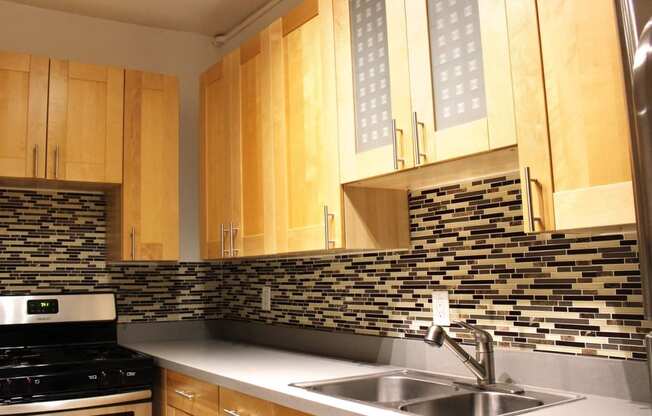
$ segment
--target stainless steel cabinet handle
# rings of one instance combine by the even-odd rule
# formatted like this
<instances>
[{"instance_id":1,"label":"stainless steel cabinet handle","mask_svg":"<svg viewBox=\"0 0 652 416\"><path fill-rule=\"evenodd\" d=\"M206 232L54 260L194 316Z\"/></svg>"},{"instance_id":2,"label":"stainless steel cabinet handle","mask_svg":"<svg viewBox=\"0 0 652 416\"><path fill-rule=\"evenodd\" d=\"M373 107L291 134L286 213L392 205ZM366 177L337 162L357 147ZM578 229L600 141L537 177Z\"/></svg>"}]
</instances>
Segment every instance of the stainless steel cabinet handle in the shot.
<instances>
[{"instance_id":1,"label":"stainless steel cabinet handle","mask_svg":"<svg viewBox=\"0 0 652 416\"><path fill-rule=\"evenodd\" d=\"M56 145L54 151L54 178L57 179L58 179L59 175L59 145Z\"/></svg>"},{"instance_id":2,"label":"stainless steel cabinet handle","mask_svg":"<svg viewBox=\"0 0 652 416\"><path fill-rule=\"evenodd\" d=\"M533 206L532 190L531 183L537 180L532 179L530 173L530 168L526 166L523 169L523 178L525 190L525 194L526 212L527 217L529 226L529 232L535 232L535 220Z\"/></svg>"},{"instance_id":3,"label":"stainless steel cabinet handle","mask_svg":"<svg viewBox=\"0 0 652 416\"><path fill-rule=\"evenodd\" d=\"M227 231L224 224L220 224L220 240L221 252L220 257L228 257L229 255L229 250L225 250L224 239L224 235Z\"/></svg>"},{"instance_id":4,"label":"stainless steel cabinet handle","mask_svg":"<svg viewBox=\"0 0 652 416\"><path fill-rule=\"evenodd\" d=\"M327 250L331 248L331 245L335 245L335 241L330 239L330 220L335 218L335 214L329 213L329 209L327 205L324 205L323 209L324 211L324 227L325 249Z\"/></svg>"},{"instance_id":5,"label":"stainless steel cabinet handle","mask_svg":"<svg viewBox=\"0 0 652 416\"><path fill-rule=\"evenodd\" d=\"M402 134L403 130L397 128L396 119L392 119L392 137L393 155L394 169L397 170L399 169L399 162L404 164L405 162L404 158L399 158L398 151L398 144L397 139L398 141L397 133L399 130Z\"/></svg>"},{"instance_id":6,"label":"stainless steel cabinet handle","mask_svg":"<svg viewBox=\"0 0 652 416\"><path fill-rule=\"evenodd\" d=\"M230 256L233 257L237 256L238 250L235 246L236 241L235 236L236 236L238 231L239 231L239 227L235 226L232 222L229 226L230 244Z\"/></svg>"},{"instance_id":7,"label":"stainless steel cabinet handle","mask_svg":"<svg viewBox=\"0 0 652 416\"><path fill-rule=\"evenodd\" d=\"M183 397L186 399L190 400L194 400L195 398L195 394L191 392L187 392L182 390L174 390L174 392L178 395Z\"/></svg>"},{"instance_id":8,"label":"stainless steel cabinet handle","mask_svg":"<svg viewBox=\"0 0 652 416\"><path fill-rule=\"evenodd\" d=\"M38 144L35 144L33 150L33 164L34 162L33 170L33 175L34 177L38 177L38 162L39 156L38 158L38 153L39 147L38 149Z\"/></svg>"},{"instance_id":9,"label":"stainless steel cabinet handle","mask_svg":"<svg viewBox=\"0 0 652 416\"><path fill-rule=\"evenodd\" d=\"M424 123L418 121L418 112L413 112L412 122L412 126L414 138L414 160L415 166L420 165L422 158L427 160L427 154L421 152L420 145L419 126L425 127Z\"/></svg>"},{"instance_id":10,"label":"stainless steel cabinet handle","mask_svg":"<svg viewBox=\"0 0 652 416\"><path fill-rule=\"evenodd\" d=\"M230 416L240 416L239 412L238 412L235 410L233 410L223 409L224 413L225 413Z\"/></svg>"},{"instance_id":11,"label":"stainless steel cabinet handle","mask_svg":"<svg viewBox=\"0 0 652 416\"><path fill-rule=\"evenodd\" d=\"M136 254L136 249L135 245L136 233L135 227L133 227L132 226L130 235L131 239L131 260L135 260Z\"/></svg>"}]
</instances>

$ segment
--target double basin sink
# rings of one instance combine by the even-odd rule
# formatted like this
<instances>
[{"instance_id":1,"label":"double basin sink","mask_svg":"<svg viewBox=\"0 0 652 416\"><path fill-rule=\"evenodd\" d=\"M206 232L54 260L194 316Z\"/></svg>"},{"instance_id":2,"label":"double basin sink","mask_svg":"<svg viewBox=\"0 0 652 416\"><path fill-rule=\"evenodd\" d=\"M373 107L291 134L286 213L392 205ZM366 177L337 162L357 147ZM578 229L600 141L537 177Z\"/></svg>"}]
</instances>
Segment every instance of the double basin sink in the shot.
<instances>
[{"instance_id":1,"label":"double basin sink","mask_svg":"<svg viewBox=\"0 0 652 416\"><path fill-rule=\"evenodd\" d=\"M351 400L384 408L402 411L410 414L422 416L498 416L518 414L548 406L579 400L582 396L539 390L530 390L512 394L508 385L492 389L484 389L469 384L457 382L455 378L410 370L399 370L391 372L319 382L299 383L291 385L311 391L339 398Z\"/></svg>"}]
</instances>

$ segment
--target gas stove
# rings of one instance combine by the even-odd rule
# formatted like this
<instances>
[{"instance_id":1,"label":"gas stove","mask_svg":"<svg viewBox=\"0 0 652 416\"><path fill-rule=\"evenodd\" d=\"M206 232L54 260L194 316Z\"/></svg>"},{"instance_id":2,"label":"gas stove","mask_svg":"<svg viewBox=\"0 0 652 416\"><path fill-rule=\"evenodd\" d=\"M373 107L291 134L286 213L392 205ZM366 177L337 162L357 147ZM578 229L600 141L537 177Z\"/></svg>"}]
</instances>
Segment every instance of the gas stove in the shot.
<instances>
[{"instance_id":1,"label":"gas stove","mask_svg":"<svg viewBox=\"0 0 652 416\"><path fill-rule=\"evenodd\" d=\"M78 294L80 295L0 296L0 414L30 414L44 411L80 409L100 403L110 406L127 403L149 406L154 368L152 358L117 345L117 324L114 294ZM149 414L141 408L138 414Z\"/></svg>"}]
</instances>

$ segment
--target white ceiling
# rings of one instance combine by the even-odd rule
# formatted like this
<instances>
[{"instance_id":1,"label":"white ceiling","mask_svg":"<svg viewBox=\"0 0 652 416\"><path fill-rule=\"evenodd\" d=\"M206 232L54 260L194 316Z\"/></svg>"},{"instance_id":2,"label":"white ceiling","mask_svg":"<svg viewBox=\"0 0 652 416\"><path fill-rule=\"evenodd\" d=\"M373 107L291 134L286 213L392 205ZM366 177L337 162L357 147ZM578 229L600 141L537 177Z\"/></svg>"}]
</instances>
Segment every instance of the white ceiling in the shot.
<instances>
[{"instance_id":1,"label":"white ceiling","mask_svg":"<svg viewBox=\"0 0 652 416\"><path fill-rule=\"evenodd\" d=\"M17 3L82 15L159 28L199 33L210 36L226 33L271 0L8 0Z\"/></svg>"}]
</instances>

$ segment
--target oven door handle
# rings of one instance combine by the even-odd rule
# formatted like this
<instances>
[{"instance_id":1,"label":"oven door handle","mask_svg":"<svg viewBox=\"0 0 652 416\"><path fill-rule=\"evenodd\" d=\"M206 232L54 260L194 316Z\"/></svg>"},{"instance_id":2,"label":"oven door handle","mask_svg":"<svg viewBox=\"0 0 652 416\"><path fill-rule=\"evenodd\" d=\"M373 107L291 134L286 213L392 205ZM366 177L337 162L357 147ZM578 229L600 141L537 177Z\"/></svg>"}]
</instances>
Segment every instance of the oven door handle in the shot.
<instances>
[{"instance_id":1,"label":"oven door handle","mask_svg":"<svg viewBox=\"0 0 652 416\"><path fill-rule=\"evenodd\" d=\"M132 402L145 401L151 399L152 394L150 389L132 392L102 396L88 397L72 399L48 401L28 403L21 403L4 405L0 405L0 415L14 415L45 412L49 413L93 407L105 406L120 405Z\"/></svg>"}]
</instances>

